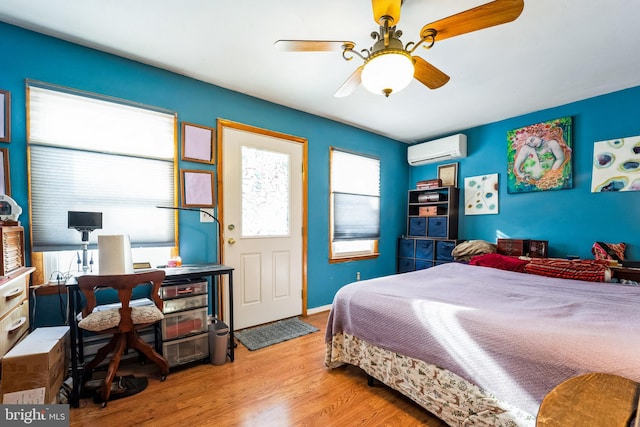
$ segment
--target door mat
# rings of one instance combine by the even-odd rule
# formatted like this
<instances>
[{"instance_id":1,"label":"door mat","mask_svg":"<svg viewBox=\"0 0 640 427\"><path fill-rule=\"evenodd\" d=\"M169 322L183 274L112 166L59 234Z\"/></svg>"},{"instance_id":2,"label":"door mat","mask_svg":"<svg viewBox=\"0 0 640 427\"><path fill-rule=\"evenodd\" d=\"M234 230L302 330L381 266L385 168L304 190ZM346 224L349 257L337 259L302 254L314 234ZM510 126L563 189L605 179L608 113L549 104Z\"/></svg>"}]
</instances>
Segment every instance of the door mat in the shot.
<instances>
[{"instance_id":1,"label":"door mat","mask_svg":"<svg viewBox=\"0 0 640 427\"><path fill-rule=\"evenodd\" d=\"M320 330L319 329L295 317L278 321L265 325L239 331L234 333L235 337L246 347L252 351L315 332Z\"/></svg>"}]
</instances>

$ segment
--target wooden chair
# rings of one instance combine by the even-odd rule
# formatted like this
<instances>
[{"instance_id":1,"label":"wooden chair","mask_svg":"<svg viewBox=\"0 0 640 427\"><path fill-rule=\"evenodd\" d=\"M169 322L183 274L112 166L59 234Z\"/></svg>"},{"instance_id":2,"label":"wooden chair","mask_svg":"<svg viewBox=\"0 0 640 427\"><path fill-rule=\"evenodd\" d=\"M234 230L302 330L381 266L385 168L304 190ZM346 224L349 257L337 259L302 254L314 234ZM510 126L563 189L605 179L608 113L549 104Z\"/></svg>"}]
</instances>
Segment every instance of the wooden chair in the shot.
<instances>
[{"instance_id":1,"label":"wooden chair","mask_svg":"<svg viewBox=\"0 0 640 427\"><path fill-rule=\"evenodd\" d=\"M114 334L108 344L99 349L95 358L85 366L85 374L90 376L92 371L112 352L106 377L100 387L100 395L103 408L111 396L111 387L123 354L127 348L134 348L160 367L162 375L161 380L164 381L169 371L169 366L167 360L155 351L153 347L142 340L138 335L137 330L147 327L159 321L164 317L162 313L163 303L159 296L158 291L165 277L165 272L160 270L139 273L119 275L86 275L78 277L78 285L86 300L86 304L82 311L82 320L77 324L81 328L99 334ZM121 307L115 307L104 309L100 306L96 307L96 292L104 288L111 288L117 291ZM151 293L150 297L154 304L130 307L134 287L151 283Z\"/></svg>"}]
</instances>

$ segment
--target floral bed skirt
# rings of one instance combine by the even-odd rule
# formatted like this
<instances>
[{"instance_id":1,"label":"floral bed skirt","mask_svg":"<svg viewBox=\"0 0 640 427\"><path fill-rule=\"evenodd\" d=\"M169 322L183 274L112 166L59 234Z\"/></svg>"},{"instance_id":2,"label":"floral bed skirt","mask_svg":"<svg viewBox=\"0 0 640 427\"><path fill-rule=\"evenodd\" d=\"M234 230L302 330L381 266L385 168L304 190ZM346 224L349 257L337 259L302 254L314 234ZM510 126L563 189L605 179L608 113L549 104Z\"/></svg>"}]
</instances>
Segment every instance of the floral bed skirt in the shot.
<instances>
[{"instance_id":1,"label":"floral bed skirt","mask_svg":"<svg viewBox=\"0 0 640 427\"><path fill-rule=\"evenodd\" d=\"M412 358L407 357L372 345L356 337L340 332L327 343L325 365L329 368L336 368L347 363L359 367L368 374L406 396L453 427L470 426L529 427L535 426L535 417L522 411L451 372Z\"/></svg>"}]
</instances>

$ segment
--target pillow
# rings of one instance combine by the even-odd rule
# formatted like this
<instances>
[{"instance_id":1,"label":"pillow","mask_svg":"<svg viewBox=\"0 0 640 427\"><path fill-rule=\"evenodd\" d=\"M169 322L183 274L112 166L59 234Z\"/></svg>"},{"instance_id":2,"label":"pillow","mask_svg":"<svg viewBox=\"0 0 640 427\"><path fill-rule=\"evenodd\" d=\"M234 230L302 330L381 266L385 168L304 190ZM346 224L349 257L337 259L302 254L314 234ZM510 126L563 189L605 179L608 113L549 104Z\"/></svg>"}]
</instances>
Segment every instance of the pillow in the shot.
<instances>
[{"instance_id":1,"label":"pillow","mask_svg":"<svg viewBox=\"0 0 640 427\"><path fill-rule=\"evenodd\" d=\"M452 255L456 261L468 262L473 256L496 252L496 245L482 240L469 240L456 245L452 252Z\"/></svg>"},{"instance_id":2,"label":"pillow","mask_svg":"<svg viewBox=\"0 0 640 427\"><path fill-rule=\"evenodd\" d=\"M479 255L472 258L468 264L494 268L504 270L519 272L524 272L525 267L529 262L528 260L524 260L514 256L510 256L494 253Z\"/></svg>"},{"instance_id":3,"label":"pillow","mask_svg":"<svg viewBox=\"0 0 640 427\"><path fill-rule=\"evenodd\" d=\"M94 311L87 316L78 323L79 327L88 331L97 332L117 327L121 318L119 308L114 308L102 311ZM131 317L134 324L139 324L154 323L164 318L163 313L155 306L148 306L132 307Z\"/></svg>"},{"instance_id":4,"label":"pillow","mask_svg":"<svg viewBox=\"0 0 640 427\"><path fill-rule=\"evenodd\" d=\"M621 261L625 259L625 255L626 243L619 243L617 244L601 242L595 242L592 248L592 252L596 260L612 260Z\"/></svg>"},{"instance_id":5,"label":"pillow","mask_svg":"<svg viewBox=\"0 0 640 427\"><path fill-rule=\"evenodd\" d=\"M569 260L549 258L532 258L529 263L525 266L525 272L550 277L597 282L604 282L610 280L611 275L607 261L597 260Z\"/></svg>"}]
</instances>

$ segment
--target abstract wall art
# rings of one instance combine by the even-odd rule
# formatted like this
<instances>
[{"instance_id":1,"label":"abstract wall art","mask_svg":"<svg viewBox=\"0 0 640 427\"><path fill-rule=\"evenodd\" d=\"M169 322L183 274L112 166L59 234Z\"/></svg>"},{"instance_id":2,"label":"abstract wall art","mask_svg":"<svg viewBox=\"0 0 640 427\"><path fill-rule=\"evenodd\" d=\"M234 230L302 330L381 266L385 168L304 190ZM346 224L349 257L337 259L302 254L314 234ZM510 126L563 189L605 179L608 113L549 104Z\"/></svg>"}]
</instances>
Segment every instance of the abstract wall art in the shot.
<instances>
[{"instance_id":1,"label":"abstract wall art","mask_svg":"<svg viewBox=\"0 0 640 427\"><path fill-rule=\"evenodd\" d=\"M516 193L564 189L573 188L572 171L572 117L565 117L512 130L507 132L508 147L507 151L508 159L508 178L507 189L508 193Z\"/></svg>"},{"instance_id":2,"label":"abstract wall art","mask_svg":"<svg viewBox=\"0 0 640 427\"><path fill-rule=\"evenodd\" d=\"M594 151L591 192L632 191L640 191L640 136L622 138L604 141L594 142Z\"/></svg>"},{"instance_id":3,"label":"abstract wall art","mask_svg":"<svg viewBox=\"0 0 640 427\"><path fill-rule=\"evenodd\" d=\"M464 187L465 215L499 214L499 210L498 197L499 199L498 173L464 178Z\"/></svg>"}]
</instances>

